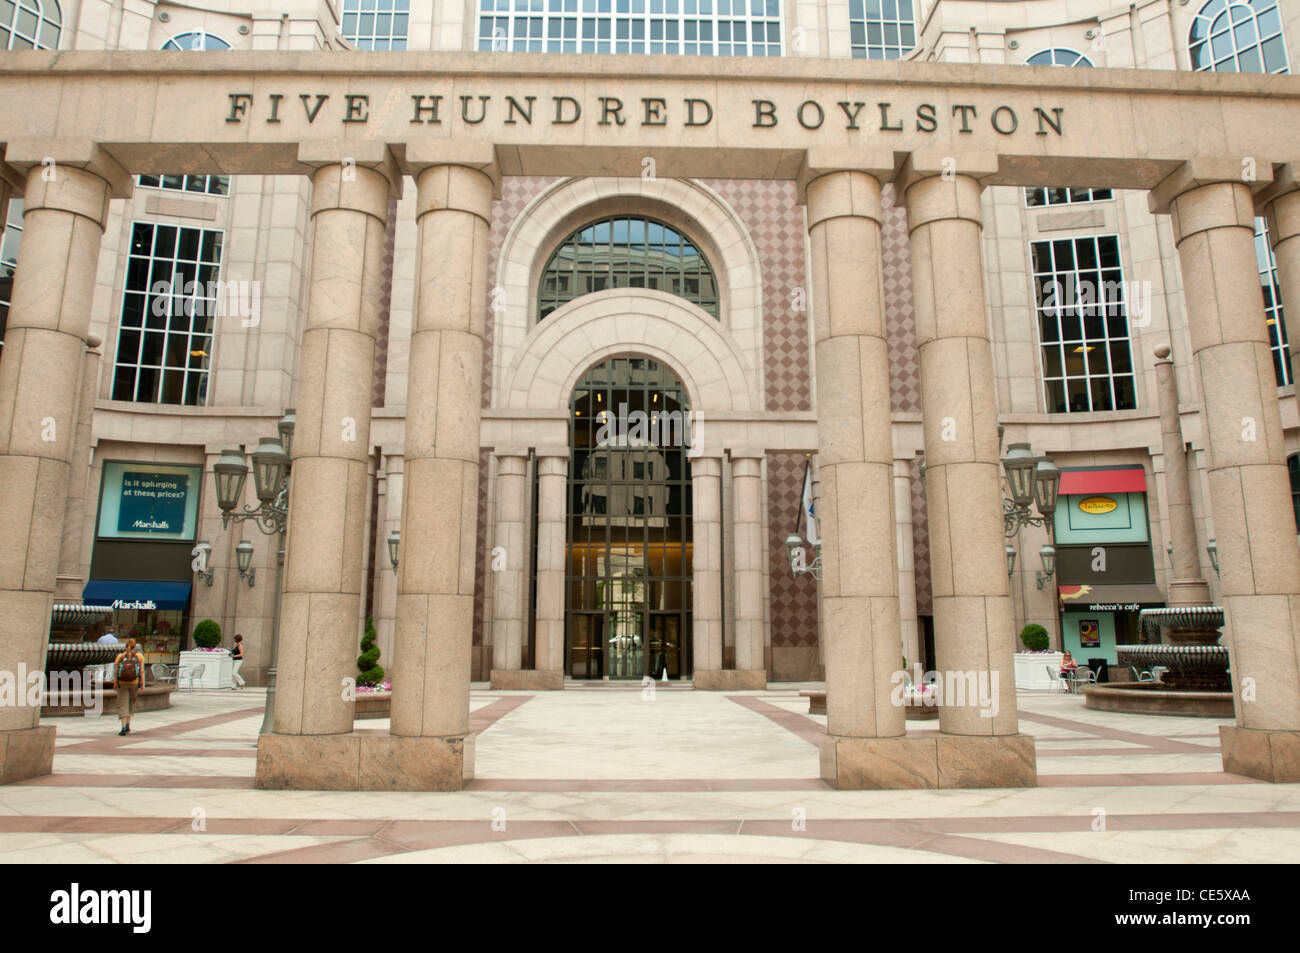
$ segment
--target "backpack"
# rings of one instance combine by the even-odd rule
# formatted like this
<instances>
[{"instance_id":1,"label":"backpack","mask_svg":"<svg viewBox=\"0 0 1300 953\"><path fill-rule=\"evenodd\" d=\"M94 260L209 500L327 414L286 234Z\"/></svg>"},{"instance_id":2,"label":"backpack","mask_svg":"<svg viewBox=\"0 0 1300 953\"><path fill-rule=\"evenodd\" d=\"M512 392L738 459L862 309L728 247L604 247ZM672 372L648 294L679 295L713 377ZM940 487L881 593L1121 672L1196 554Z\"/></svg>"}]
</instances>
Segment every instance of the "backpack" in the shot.
<instances>
[{"instance_id":1,"label":"backpack","mask_svg":"<svg viewBox=\"0 0 1300 953\"><path fill-rule=\"evenodd\" d=\"M119 665L118 676L120 681L125 682L133 682L138 680L139 676L139 672L135 656L131 655L125 655Z\"/></svg>"}]
</instances>

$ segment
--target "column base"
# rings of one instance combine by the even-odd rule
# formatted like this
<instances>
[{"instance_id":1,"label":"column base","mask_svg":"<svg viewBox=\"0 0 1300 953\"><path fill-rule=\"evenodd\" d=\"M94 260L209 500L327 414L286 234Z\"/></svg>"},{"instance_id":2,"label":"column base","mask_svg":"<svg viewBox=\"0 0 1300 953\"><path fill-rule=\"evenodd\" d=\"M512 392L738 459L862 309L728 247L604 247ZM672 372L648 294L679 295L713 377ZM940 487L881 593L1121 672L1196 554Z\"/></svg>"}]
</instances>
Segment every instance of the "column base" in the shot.
<instances>
[{"instance_id":1,"label":"column base","mask_svg":"<svg viewBox=\"0 0 1300 953\"><path fill-rule=\"evenodd\" d=\"M712 671L696 671L693 676L693 686L695 690L712 691L735 691L764 690L767 686L767 670L740 670L728 669Z\"/></svg>"},{"instance_id":2,"label":"column base","mask_svg":"<svg viewBox=\"0 0 1300 953\"><path fill-rule=\"evenodd\" d=\"M564 670L494 670L490 674L490 688L494 690L509 691L541 691L564 690Z\"/></svg>"},{"instance_id":3,"label":"column base","mask_svg":"<svg viewBox=\"0 0 1300 953\"><path fill-rule=\"evenodd\" d=\"M1219 728L1223 771L1275 783L1300 783L1300 731L1273 729L1250 729L1228 724Z\"/></svg>"},{"instance_id":4,"label":"column base","mask_svg":"<svg viewBox=\"0 0 1300 953\"><path fill-rule=\"evenodd\" d=\"M32 728L0 731L0 785L13 783L35 777L51 774L55 743L56 728L52 725L38 725Z\"/></svg>"},{"instance_id":5,"label":"column base","mask_svg":"<svg viewBox=\"0 0 1300 953\"><path fill-rule=\"evenodd\" d=\"M1022 734L1003 736L963 736L917 732L890 738L858 738L828 735L822 736L820 752L822 778L838 789L917 789L1037 787L1036 761L1033 737Z\"/></svg>"},{"instance_id":6,"label":"column base","mask_svg":"<svg viewBox=\"0 0 1300 953\"><path fill-rule=\"evenodd\" d=\"M465 780L473 779L474 735L439 736L398 736L379 731L361 731L332 735L293 735L269 733L259 736L255 787L263 790L456 791L463 789Z\"/></svg>"}]
</instances>

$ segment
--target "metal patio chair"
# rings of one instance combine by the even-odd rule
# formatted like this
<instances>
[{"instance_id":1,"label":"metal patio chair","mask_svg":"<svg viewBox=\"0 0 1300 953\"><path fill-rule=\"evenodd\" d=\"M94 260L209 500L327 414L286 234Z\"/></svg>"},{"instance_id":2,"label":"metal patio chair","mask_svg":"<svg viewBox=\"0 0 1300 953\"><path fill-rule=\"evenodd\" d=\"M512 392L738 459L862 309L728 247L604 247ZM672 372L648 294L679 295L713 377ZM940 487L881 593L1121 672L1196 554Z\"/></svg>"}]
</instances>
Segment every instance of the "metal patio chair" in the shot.
<instances>
[{"instance_id":1,"label":"metal patio chair","mask_svg":"<svg viewBox=\"0 0 1300 953\"><path fill-rule=\"evenodd\" d=\"M199 664L194 666L184 673L189 682L189 690L193 692L195 681L202 678L205 670L205 664Z\"/></svg>"},{"instance_id":2,"label":"metal patio chair","mask_svg":"<svg viewBox=\"0 0 1300 953\"><path fill-rule=\"evenodd\" d=\"M1061 678L1059 670L1050 665L1045 665L1049 678L1050 683L1053 690L1059 690L1064 693L1069 693L1069 686L1067 682Z\"/></svg>"},{"instance_id":3,"label":"metal patio chair","mask_svg":"<svg viewBox=\"0 0 1300 953\"><path fill-rule=\"evenodd\" d=\"M1081 666L1071 671L1068 677L1070 685L1071 693L1077 693L1081 690L1081 686L1089 684L1096 684L1097 678L1096 674L1087 666Z\"/></svg>"},{"instance_id":4,"label":"metal patio chair","mask_svg":"<svg viewBox=\"0 0 1300 953\"><path fill-rule=\"evenodd\" d=\"M150 668L154 683L168 683L176 685L179 668L172 669L163 663L153 663Z\"/></svg>"}]
</instances>

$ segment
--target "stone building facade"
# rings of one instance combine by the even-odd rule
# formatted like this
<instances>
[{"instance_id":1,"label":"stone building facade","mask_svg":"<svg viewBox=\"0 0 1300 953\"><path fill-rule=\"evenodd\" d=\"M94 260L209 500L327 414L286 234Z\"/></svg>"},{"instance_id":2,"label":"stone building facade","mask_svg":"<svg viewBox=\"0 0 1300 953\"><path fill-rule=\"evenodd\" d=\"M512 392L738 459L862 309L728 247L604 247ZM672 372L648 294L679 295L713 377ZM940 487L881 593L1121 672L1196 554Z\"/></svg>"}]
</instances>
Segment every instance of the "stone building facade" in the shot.
<instances>
[{"instance_id":1,"label":"stone building facade","mask_svg":"<svg viewBox=\"0 0 1300 953\"><path fill-rule=\"evenodd\" d=\"M58 597L75 602L95 591L131 600L132 584L191 584L170 620L180 634L204 617L244 636L253 684L265 677L275 616L306 626L291 597L281 610L275 540L242 523L225 527L213 495L213 465L226 447L255 448L334 352L309 349L307 316L314 261L360 260L379 279L365 288L375 344L369 355L368 445L340 451L361 491L363 536L340 544L361 592L354 636L372 616L389 673L401 681L398 575L385 543L397 530L409 546L414 505L449 548L474 551L471 678L509 687L561 687L564 679L655 673L657 651L669 677L693 676L696 688L740 688L825 675L815 579L792 573L784 538L798 531L807 470L824 495L835 464L818 459L818 418L839 410L840 394L819 387L817 312L853 273L812 272L818 235L841 228L838 218L822 221L795 176L659 177L652 153L636 175L550 175L525 162L503 167L482 228L454 240L487 245L486 273L468 281L486 309L473 518L406 494L413 458L406 409L431 353L419 316L436 305L418 283L425 190L410 175L399 197L367 196L366 226L342 246L318 249L312 177L298 174L185 175L172 169L162 143L127 197L109 202L90 297L91 350L81 414L88 439L73 458L58 576ZM371 64L391 50L622 54L689 53L1107 69L1288 73L1300 26L1297 4L1253 0L1246 32L1221 0L1108 4L869 0L740 4L651 4L650 13L602 14L585 4L379 0L200 7L22 0L8 29L9 49L172 51L178 62L240 51L321 51ZM1215 537L1204 421L1173 218L1150 211L1148 193L1085 180L1031 188L991 184L952 220L978 221L982 264L962 288L986 314L996 412L1007 443L1027 442L1068 471L1109 474L1140 467L1145 485L1123 491L1145 535L1124 538L1147 554L1111 591L1093 577L1040 579L1045 528L1028 527L1011 538L1009 631L1037 621L1070 646L1061 599L1090 584L1096 596L1157 604L1167 587L1162 446L1153 349L1168 343L1173 352L1203 575L1220 597L1206 545ZM918 242L933 242L933 274L962 263L946 257L953 234L908 213L898 192L905 170L880 195L880 250L887 384L878 403L860 409L892 444L892 470L871 499L864 533L893 536L902 655L932 663L936 588L923 469L968 463L934 459L921 352L942 343L925 321L936 288L915 288ZM591 443L582 444L578 398L600 392L648 412L660 396L698 417L697 444L663 464L673 487L628 495L623 521L582 508ZM1256 244L1286 453L1296 453L1300 431L1279 279L1263 224ZM132 472L183 478L191 513L161 535L123 528L122 483ZM156 277L181 277L223 281L232 303L213 323L177 320L195 300L157 304ZM1091 282L1114 289L1096 328L1055 309L1044 295ZM575 527L604 527L598 569L579 569ZM21 191L9 195L5 261L24 251ZM782 119L812 129L840 110L854 129L853 103L827 103ZM565 103L514 101L508 122L551 110L564 122ZM198 540L210 542L209 577L185 571ZM607 280L563 257L568 246L594 255ZM253 583L235 566L239 542L253 543ZM439 106L416 96L413 124L433 122ZM160 615L130 609L122 624L156 628ZM325 485L295 470L295 500ZM1122 492L1080 476L1081 496ZM916 126L969 120L915 112ZM442 103L470 123L477 102ZM642 653L614 666L615 640ZM903 121L879 103L881 130ZM671 512L658 524L649 502L662 499ZM1025 109L991 122L1033 123ZM632 602L611 595L634 577ZM302 109L335 108L302 94ZM642 127L660 118L647 104Z\"/></svg>"}]
</instances>

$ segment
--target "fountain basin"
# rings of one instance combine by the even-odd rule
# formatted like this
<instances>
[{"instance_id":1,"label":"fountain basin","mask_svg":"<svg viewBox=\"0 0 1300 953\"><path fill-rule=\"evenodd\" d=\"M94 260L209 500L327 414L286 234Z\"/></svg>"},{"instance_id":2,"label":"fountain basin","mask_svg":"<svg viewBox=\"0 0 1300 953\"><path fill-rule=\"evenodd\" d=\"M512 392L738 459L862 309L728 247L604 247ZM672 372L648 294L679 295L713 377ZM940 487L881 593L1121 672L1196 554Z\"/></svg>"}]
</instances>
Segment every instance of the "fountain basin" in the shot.
<instances>
[{"instance_id":1,"label":"fountain basin","mask_svg":"<svg viewBox=\"0 0 1300 953\"><path fill-rule=\"evenodd\" d=\"M1231 719L1235 717L1233 693L1229 691L1170 690L1164 682L1141 682L1111 683L1084 686L1083 691L1086 709L1130 713Z\"/></svg>"}]
</instances>

